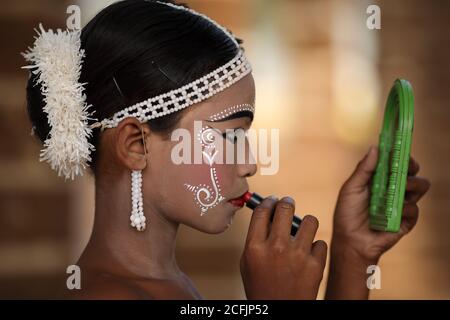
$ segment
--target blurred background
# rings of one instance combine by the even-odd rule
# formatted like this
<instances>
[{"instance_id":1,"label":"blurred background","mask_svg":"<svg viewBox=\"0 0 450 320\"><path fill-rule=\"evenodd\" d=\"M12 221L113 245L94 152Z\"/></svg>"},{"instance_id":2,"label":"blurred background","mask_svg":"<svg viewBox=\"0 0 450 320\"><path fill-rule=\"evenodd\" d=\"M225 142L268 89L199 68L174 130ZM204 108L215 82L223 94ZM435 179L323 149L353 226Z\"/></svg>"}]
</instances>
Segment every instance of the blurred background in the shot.
<instances>
[{"instance_id":1,"label":"blurred background","mask_svg":"<svg viewBox=\"0 0 450 320\"><path fill-rule=\"evenodd\" d=\"M254 70L257 110L254 128L280 128L280 166L278 174L270 176L257 175L250 180L251 189L262 194L290 195L296 199L298 215L315 214L321 222L318 237L329 242L332 230L332 216L339 189L372 143L376 145L388 91L396 78L408 79L415 90L415 122L412 154L421 164L420 174L430 179L432 186L429 192L419 203L421 215L416 229L381 259L381 290L372 290L371 299L450 299L450 120L448 91L450 87L450 2L418 0L376 1L354 0L185 0L192 8L208 15L231 30L242 39ZM30 134L31 126L26 115L25 92L27 72L21 69L25 62L20 54L32 45L38 23L42 22L46 28L65 28L68 6L75 3L81 7L82 26L111 1L20 0L4 2L0 14L0 38L2 43L0 54L0 140L0 298L58 298L57 290L65 284L67 266L76 262L90 235L94 211L94 191L92 177L87 176L75 182L64 182L45 164L38 161L40 146ZM206 299L245 299L239 271L239 260L245 239L250 216L249 209L243 209L235 218L232 227L222 235L208 235L182 227L179 235L177 257L182 268L191 278ZM366 7L376 3L381 9L381 30L368 30ZM323 298L326 281L321 286L319 298Z\"/></svg>"}]
</instances>

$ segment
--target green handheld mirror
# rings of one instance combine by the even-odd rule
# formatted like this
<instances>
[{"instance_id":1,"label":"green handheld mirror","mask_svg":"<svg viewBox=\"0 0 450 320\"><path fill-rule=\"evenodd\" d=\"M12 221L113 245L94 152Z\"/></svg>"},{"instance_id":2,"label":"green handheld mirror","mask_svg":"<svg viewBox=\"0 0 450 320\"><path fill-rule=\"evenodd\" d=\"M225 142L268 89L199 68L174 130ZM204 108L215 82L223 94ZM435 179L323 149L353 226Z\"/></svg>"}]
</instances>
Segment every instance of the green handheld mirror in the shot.
<instances>
[{"instance_id":1,"label":"green handheld mirror","mask_svg":"<svg viewBox=\"0 0 450 320\"><path fill-rule=\"evenodd\" d=\"M379 155L375 173L372 182L369 215L369 224L371 229L397 233L400 228L408 171L412 138L414 119L414 100L412 88L408 81L401 79L397 79L390 91L385 108L382 130L379 136Z\"/></svg>"}]
</instances>

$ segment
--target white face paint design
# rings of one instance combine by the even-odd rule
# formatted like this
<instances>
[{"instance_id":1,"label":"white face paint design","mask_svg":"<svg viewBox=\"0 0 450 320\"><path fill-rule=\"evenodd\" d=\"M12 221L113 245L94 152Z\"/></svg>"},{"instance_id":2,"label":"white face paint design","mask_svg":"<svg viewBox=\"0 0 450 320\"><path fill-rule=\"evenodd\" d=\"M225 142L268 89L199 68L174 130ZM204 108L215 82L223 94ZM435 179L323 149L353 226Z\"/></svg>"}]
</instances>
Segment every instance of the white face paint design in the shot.
<instances>
[{"instance_id":1,"label":"white face paint design","mask_svg":"<svg viewBox=\"0 0 450 320\"><path fill-rule=\"evenodd\" d=\"M201 210L201 215L204 215L209 209L214 207L226 199L221 195L221 191L218 179L217 180L216 170L213 166L215 157L217 156L218 152L215 147L214 142L216 135L214 135L214 129L210 127L203 127L200 133L198 133L197 138L200 142L203 149L202 154L206 159L210 167L210 177L212 188L210 185L202 184L194 186L187 183L183 185L194 194L194 200ZM210 122L219 121L235 113L243 111L248 111L254 114L255 110L254 106L249 104L239 104L225 109L218 113L214 114L209 117ZM231 220L229 225L231 225Z\"/></svg>"},{"instance_id":2,"label":"white face paint design","mask_svg":"<svg viewBox=\"0 0 450 320\"><path fill-rule=\"evenodd\" d=\"M252 113L253 115L255 112L255 108L253 105L247 104L240 104L235 106L229 107L220 112L210 116L209 120L215 122L213 121L218 121L227 117L235 113L243 111L248 111Z\"/></svg>"},{"instance_id":3,"label":"white face paint design","mask_svg":"<svg viewBox=\"0 0 450 320\"><path fill-rule=\"evenodd\" d=\"M194 200L201 210L201 215L203 215L211 208L216 206L226 198L221 195L220 186L216 174L216 170L213 166L215 158L218 152L215 148L214 141L215 136L214 133L214 129L209 127L203 127L201 131L197 136L203 149L202 152L204 156L207 160L210 167L209 169L212 188L210 185L202 184L195 186L185 183L184 186L190 191L194 193Z\"/></svg>"}]
</instances>

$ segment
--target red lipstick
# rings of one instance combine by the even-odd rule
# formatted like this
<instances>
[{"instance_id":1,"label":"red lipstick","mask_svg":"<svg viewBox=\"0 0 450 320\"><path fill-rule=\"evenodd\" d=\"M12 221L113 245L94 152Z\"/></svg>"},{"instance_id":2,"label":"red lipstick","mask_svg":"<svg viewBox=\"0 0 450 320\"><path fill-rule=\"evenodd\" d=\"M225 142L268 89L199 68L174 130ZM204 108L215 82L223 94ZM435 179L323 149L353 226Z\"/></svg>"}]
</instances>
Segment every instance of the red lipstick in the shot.
<instances>
[{"instance_id":1,"label":"red lipstick","mask_svg":"<svg viewBox=\"0 0 450 320\"><path fill-rule=\"evenodd\" d=\"M253 210L254 209L264 200L264 197L256 193L246 192L241 198L237 198L239 199L249 208ZM298 216L294 215L293 218L290 232L291 236L295 236L296 233L300 225L302 220ZM270 220L272 221L273 219L273 213Z\"/></svg>"},{"instance_id":2,"label":"red lipstick","mask_svg":"<svg viewBox=\"0 0 450 320\"><path fill-rule=\"evenodd\" d=\"M242 198L241 196L240 198L232 199L228 201L235 206L239 207L243 207L245 204L245 203Z\"/></svg>"},{"instance_id":3,"label":"red lipstick","mask_svg":"<svg viewBox=\"0 0 450 320\"><path fill-rule=\"evenodd\" d=\"M239 197L232 199L227 202L229 202L233 205L239 207L243 207L245 204L244 196L249 192L247 192L245 193Z\"/></svg>"}]
</instances>

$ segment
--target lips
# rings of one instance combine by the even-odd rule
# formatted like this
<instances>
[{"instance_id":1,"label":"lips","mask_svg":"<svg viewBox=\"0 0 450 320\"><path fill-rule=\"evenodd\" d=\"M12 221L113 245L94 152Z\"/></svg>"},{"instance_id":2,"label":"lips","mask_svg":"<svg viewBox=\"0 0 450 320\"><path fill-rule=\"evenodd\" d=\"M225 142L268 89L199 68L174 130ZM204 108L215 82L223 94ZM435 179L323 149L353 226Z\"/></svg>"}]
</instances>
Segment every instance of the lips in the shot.
<instances>
[{"instance_id":1,"label":"lips","mask_svg":"<svg viewBox=\"0 0 450 320\"><path fill-rule=\"evenodd\" d=\"M236 198L232 199L227 202L229 202L233 205L238 207L242 207L244 206L246 201L245 200L244 198L247 193L247 191L240 196Z\"/></svg>"}]
</instances>

